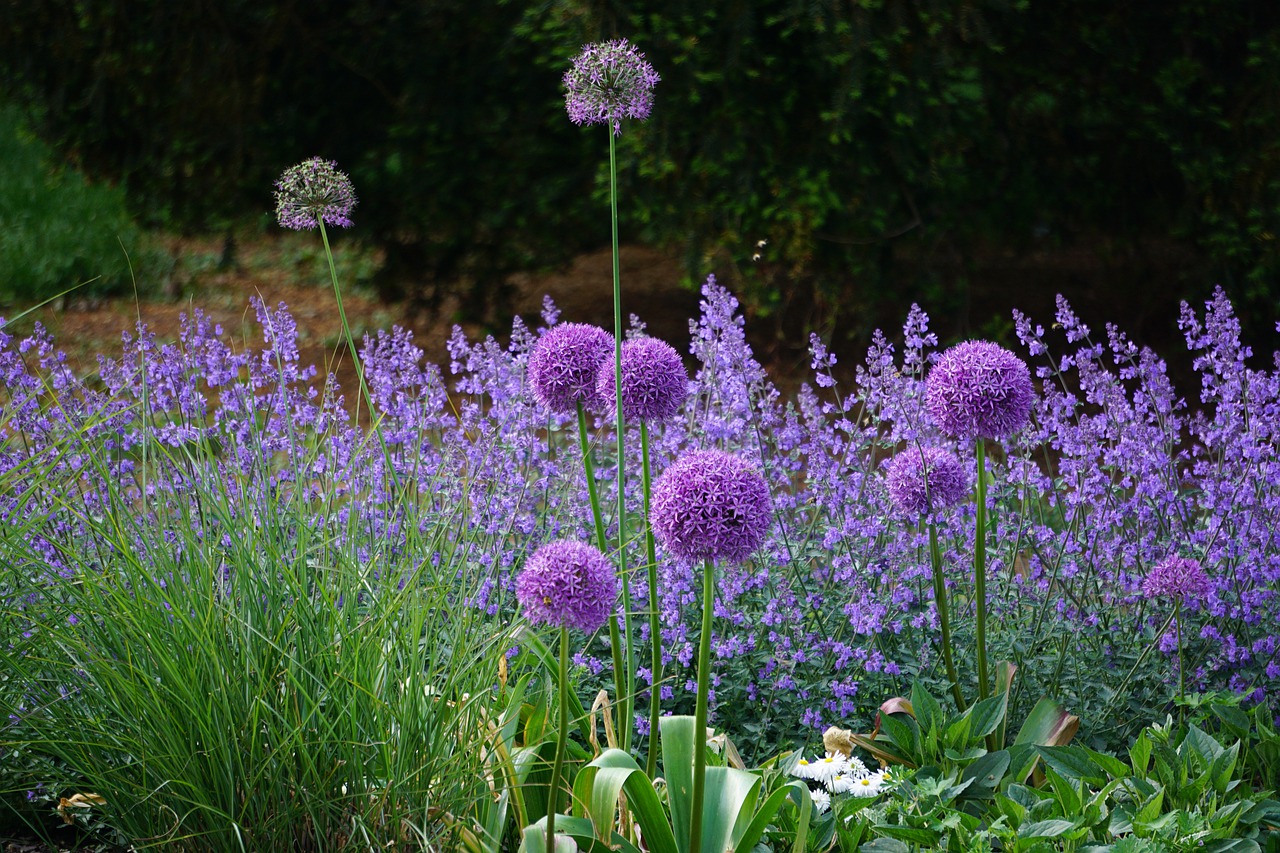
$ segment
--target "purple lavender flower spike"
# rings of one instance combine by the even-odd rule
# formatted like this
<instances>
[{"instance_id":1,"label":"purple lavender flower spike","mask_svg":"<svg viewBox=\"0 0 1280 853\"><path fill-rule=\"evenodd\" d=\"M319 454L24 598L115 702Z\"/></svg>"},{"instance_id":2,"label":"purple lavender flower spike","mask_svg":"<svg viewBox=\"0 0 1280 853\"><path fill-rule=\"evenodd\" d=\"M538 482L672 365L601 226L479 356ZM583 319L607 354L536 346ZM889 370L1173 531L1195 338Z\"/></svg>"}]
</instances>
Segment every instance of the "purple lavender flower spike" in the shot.
<instances>
[{"instance_id":1,"label":"purple lavender flower spike","mask_svg":"<svg viewBox=\"0 0 1280 853\"><path fill-rule=\"evenodd\" d=\"M951 437L1001 439L1011 435L1027 424L1034 396L1029 370L1024 362L1011 352L993 343L984 341L967 341L948 349L937 359L926 380L926 407L940 429Z\"/></svg>"},{"instance_id":2,"label":"purple lavender flower spike","mask_svg":"<svg viewBox=\"0 0 1280 853\"><path fill-rule=\"evenodd\" d=\"M615 135L619 135L623 118L644 119L649 116L653 103L653 88L661 79L641 52L624 39L586 45L562 79L566 90L566 108L571 121L578 125L611 124Z\"/></svg>"},{"instance_id":3,"label":"purple lavender flower spike","mask_svg":"<svg viewBox=\"0 0 1280 853\"><path fill-rule=\"evenodd\" d=\"M668 552L679 558L694 560L710 558L736 562L745 561L761 544L772 520L772 503L767 483L759 471L734 455L715 449L684 454L660 476L653 486L652 520L655 536Z\"/></svg>"},{"instance_id":4,"label":"purple lavender flower spike","mask_svg":"<svg viewBox=\"0 0 1280 853\"><path fill-rule=\"evenodd\" d=\"M559 413L572 413L580 402L588 409L602 409L607 403L596 393L599 365L613 354L614 344L613 336L600 327L578 323L567 323L550 328L535 344L529 358L529 376L535 397L548 410Z\"/></svg>"},{"instance_id":5,"label":"purple lavender flower spike","mask_svg":"<svg viewBox=\"0 0 1280 853\"><path fill-rule=\"evenodd\" d=\"M357 203L353 185L349 177L337 168L336 162L316 157L309 159L286 170L275 184L278 220L281 226L293 230L304 230L316 228L320 220L337 227L349 227L353 224L349 215Z\"/></svg>"},{"instance_id":6,"label":"purple lavender flower spike","mask_svg":"<svg viewBox=\"0 0 1280 853\"><path fill-rule=\"evenodd\" d=\"M516 595L526 617L531 623L578 629L589 634L603 626L614 609L617 592L616 578L610 561L596 548L576 541L558 540L542 546L527 560L516 580Z\"/></svg>"},{"instance_id":7,"label":"purple lavender flower spike","mask_svg":"<svg viewBox=\"0 0 1280 853\"><path fill-rule=\"evenodd\" d=\"M681 409L688 394L688 375L677 351L663 340L645 337L624 342L621 352L622 400L624 416L628 421L647 420L664 420L677 414ZM615 400L615 372L607 365L598 371L597 394L606 405Z\"/></svg>"},{"instance_id":8,"label":"purple lavender flower spike","mask_svg":"<svg viewBox=\"0 0 1280 853\"><path fill-rule=\"evenodd\" d=\"M937 447L911 447L895 456L889 463L886 474L888 492L894 505L902 515L917 516L932 511L938 511L954 505L966 497L969 486L962 464L952 453Z\"/></svg>"},{"instance_id":9,"label":"purple lavender flower spike","mask_svg":"<svg viewBox=\"0 0 1280 853\"><path fill-rule=\"evenodd\" d=\"M1142 585L1143 594L1150 597L1161 597L1184 600L1188 598L1202 598L1209 593L1210 582L1200 563L1191 559L1179 557L1169 557L1154 567L1147 576Z\"/></svg>"}]
</instances>

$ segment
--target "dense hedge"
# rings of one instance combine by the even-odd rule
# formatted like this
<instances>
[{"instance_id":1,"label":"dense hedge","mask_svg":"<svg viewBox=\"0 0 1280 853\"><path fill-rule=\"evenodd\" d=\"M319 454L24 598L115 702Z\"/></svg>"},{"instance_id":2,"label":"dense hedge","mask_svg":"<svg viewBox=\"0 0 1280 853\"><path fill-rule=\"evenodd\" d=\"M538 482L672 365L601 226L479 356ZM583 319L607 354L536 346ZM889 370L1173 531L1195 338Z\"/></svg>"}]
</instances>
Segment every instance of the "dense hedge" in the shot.
<instances>
[{"instance_id":1,"label":"dense hedge","mask_svg":"<svg viewBox=\"0 0 1280 853\"><path fill-rule=\"evenodd\" d=\"M604 158L602 130L572 128L562 113L558 78L581 42L624 34L640 45L663 76L653 119L622 134L628 233L687 247L691 273L736 271L758 312L793 304L815 307L828 322L906 267L926 280L944 265L966 269L978 249L1068 245L1084 239L1122 248L1169 235L1196 249L1201 262L1188 270L1201 287L1219 280L1239 299L1269 299L1280 267L1280 8L1270 0L1180 0L1126 3L1032 0L717 0L693 5L677 0L550 0L541 4L448 0L401 4L362 0L337 5L231 0L217 5L130 1L20 0L6 4L0 35L0 70L29 99L48 105L45 133L93 171L123 178L146 218L201 226L269 206L269 182L285 165L313 154L336 158L352 173L362 194L360 230L391 249L391 273L430 282L466 279L486 299L506 270L554 261L607 238L598 181Z\"/></svg>"}]
</instances>

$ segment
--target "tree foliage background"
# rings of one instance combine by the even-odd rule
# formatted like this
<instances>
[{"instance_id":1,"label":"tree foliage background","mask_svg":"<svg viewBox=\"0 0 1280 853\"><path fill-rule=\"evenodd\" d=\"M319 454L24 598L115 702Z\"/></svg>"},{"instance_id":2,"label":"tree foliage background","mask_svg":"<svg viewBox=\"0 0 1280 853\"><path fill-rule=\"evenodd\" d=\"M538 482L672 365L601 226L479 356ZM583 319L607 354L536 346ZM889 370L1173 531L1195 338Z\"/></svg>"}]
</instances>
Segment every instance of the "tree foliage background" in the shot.
<instances>
[{"instance_id":1,"label":"tree foliage background","mask_svg":"<svg viewBox=\"0 0 1280 853\"><path fill-rule=\"evenodd\" d=\"M603 194L604 128L576 129L563 115L560 77L583 42L624 35L641 47L663 77L652 119L625 127L620 150L627 234L683 251L692 279L712 270L735 277L754 311L788 323L856 326L888 298L963 293L984 252L1025 252L1088 241L1117 256L1136 257L1170 241L1190 253L1172 287L1193 296L1220 282L1242 306L1272 306L1280 289L1280 5L1268 0L1077 0L705 0L549 0L532 4L494 0L355 0L340 4L276 0L8 0L0 24L0 72L10 97L37 111L39 132L90 174L123 182L143 223L194 229L218 226L270 206L270 183L289 164L316 154L339 160L362 194L357 233L388 249L384 285L429 306L448 288L465 288L471 305L500 309L504 277L513 270L554 264L609 237Z\"/></svg>"}]
</instances>

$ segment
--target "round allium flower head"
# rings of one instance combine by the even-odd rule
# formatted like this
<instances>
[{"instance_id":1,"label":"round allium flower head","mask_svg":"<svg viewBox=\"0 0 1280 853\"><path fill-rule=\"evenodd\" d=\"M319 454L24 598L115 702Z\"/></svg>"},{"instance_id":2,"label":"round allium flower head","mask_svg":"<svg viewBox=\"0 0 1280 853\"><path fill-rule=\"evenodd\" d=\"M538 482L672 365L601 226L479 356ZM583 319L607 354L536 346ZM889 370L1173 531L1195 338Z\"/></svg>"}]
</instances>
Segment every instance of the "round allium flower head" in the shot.
<instances>
[{"instance_id":1,"label":"round allium flower head","mask_svg":"<svg viewBox=\"0 0 1280 853\"><path fill-rule=\"evenodd\" d=\"M1151 570L1144 581L1142 587L1143 594L1150 597L1165 597L1183 600L1189 597L1202 598L1209 592L1210 585L1209 580L1200 563L1191 559L1173 556L1166 559Z\"/></svg>"},{"instance_id":2,"label":"round allium flower head","mask_svg":"<svg viewBox=\"0 0 1280 853\"><path fill-rule=\"evenodd\" d=\"M739 562L745 560L760 546L771 522L772 504L767 483L757 470L736 456L715 449L682 454L658 479L653 485L651 519L656 538L674 556L691 560L711 558Z\"/></svg>"},{"instance_id":3,"label":"round allium flower head","mask_svg":"<svg viewBox=\"0 0 1280 853\"><path fill-rule=\"evenodd\" d=\"M666 342L653 338L640 338L625 342L621 348L622 402L624 415L627 420L662 420L673 416L679 412L688 394L688 376L678 352ZM596 392L606 406L615 401L615 372L611 364L600 367Z\"/></svg>"},{"instance_id":4,"label":"round allium flower head","mask_svg":"<svg viewBox=\"0 0 1280 853\"><path fill-rule=\"evenodd\" d=\"M529 376L535 396L544 407L554 412L574 412L579 401L588 409L601 409L605 403L596 392L599 367L606 359L611 360L614 348L614 337L601 328L590 324L566 323L551 328L535 343L529 359Z\"/></svg>"},{"instance_id":5,"label":"round allium flower head","mask_svg":"<svg viewBox=\"0 0 1280 853\"><path fill-rule=\"evenodd\" d=\"M348 227L352 225L350 214L357 203L353 185L348 176L338 169L335 162L317 158L311 158L286 170L275 184L278 222L284 227L295 230L316 228L320 219L333 226Z\"/></svg>"},{"instance_id":6,"label":"round allium flower head","mask_svg":"<svg viewBox=\"0 0 1280 853\"><path fill-rule=\"evenodd\" d=\"M526 618L532 623L579 629L585 633L593 632L605 624L614 608L617 591L617 582L611 563L599 550L582 542L559 540L543 545L525 563L516 580L516 595Z\"/></svg>"},{"instance_id":7,"label":"round allium flower head","mask_svg":"<svg viewBox=\"0 0 1280 853\"><path fill-rule=\"evenodd\" d=\"M649 116L653 103L653 90L660 77L639 51L624 39L586 45L562 79L566 90L566 106L569 117L576 124L612 124L615 135L620 134L622 118L644 119Z\"/></svg>"},{"instance_id":8,"label":"round allium flower head","mask_svg":"<svg viewBox=\"0 0 1280 853\"><path fill-rule=\"evenodd\" d=\"M969 341L957 345L944 352L933 366L926 380L926 408L943 433L960 438L1004 438L1019 430L1028 420L1034 396L1030 373L1025 363L1011 352L993 343L984 341Z\"/></svg>"},{"instance_id":9,"label":"round allium flower head","mask_svg":"<svg viewBox=\"0 0 1280 853\"><path fill-rule=\"evenodd\" d=\"M950 452L938 447L911 447L896 455L889 463L886 474L888 492L894 505L902 514L913 516L941 510L960 502L968 493L967 477L960 461Z\"/></svg>"}]
</instances>

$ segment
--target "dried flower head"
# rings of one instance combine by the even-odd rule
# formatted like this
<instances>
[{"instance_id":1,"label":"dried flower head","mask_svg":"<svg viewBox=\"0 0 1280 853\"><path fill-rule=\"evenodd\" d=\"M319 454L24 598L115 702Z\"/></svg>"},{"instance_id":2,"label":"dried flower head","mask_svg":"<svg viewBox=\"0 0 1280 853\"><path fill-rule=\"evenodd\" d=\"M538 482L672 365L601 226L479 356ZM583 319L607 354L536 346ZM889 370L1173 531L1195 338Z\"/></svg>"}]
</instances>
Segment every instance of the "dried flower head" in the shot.
<instances>
[{"instance_id":1,"label":"dried flower head","mask_svg":"<svg viewBox=\"0 0 1280 853\"><path fill-rule=\"evenodd\" d=\"M589 409L602 409L606 402L597 394L598 371L603 361L611 359L614 347L613 336L601 328L590 324L567 323L553 327L540 337L534 346L529 359L529 377L535 396L543 406L553 412L574 412L579 402Z\"/></svg>"},{"instance_id":2,"label":"dried flower head","mask_svg":"<svg viewBox=\"0 0 1280 853\"><path fill-rule=\"evenodd\" d=\"M680 411L688 394L688 375L677 351L664 341L648 337L626 341L621 348L622 400L624 416L629 420L661 420L672 417ZM606 406L616 399L615 388L616 379L614 370L602 367L599 372L597 392Z\"/></svg>"},{"instance_id":3,"label":"dried flower head","mask_svg":"<svg viewBox=\"0 0 1280 853\"><path fill-rule=\"evenodd\" d=\"M320 220L333 226L348 227L353 225L349 215L358 202L349 176L337 169L336 162L317 158L311 158L286 170L275 184L275 193L278 220L282 227L294 230L303 230L316 228Z\"/></svg>"},{"instance_id":4,"label":"dried flower head","mask_svg":"<svg viewBox=\"0 0 1280 853\"><path fill-rule=\"evenodd\" d=\"M516 579L516 594L525 616L531 623L578 629L587 634L603 626L614 608L617 591L616 576L608 559L596 548L577 541L559 540L543 545L526 562Z\"/></svg>"},{"instance_id":5,"label":"dried flower head","mask_svg":"<svg viewBox=\"0 0 1280 853\"><path fill-rule=\"evenodd\" d=\"M1024 362L1008 350L988 341L967 341L950 348L939 357L926 379L926 406L931 416L944 433L959 438L1004 438L1019 430L1028 420L1034 396L1029 370Z\"/></svg>"},{"instance_id":6,"label":"dried flower head","mask_svg":"<svg viewBox=\"0 0 1280 853\"><path fill-rule=\"evenodd\" d=\"M624 39L585 45L563 78L566 94L566 106L569 117L576 124L612 124L615 135L620 134L622 118L646 119L649 115L653 104L653 90L660 77L639 51Z\"/></svg>"},{"instance_id":7,"label":"dried flower head","mask_svg":"<svg viewBox=\"0 0 1280 853\"><path fill-rule=\"evenodd\" d=\"M964 499L968 492L968 483L962 463L951 453L939 447L910 447L894 457L887 466L886 478L888 491L895 508L904 515L916 516L950 507Z\"/></svg>"},{"instance_id":8,"label":"dried flower head","mask_svg":"<svg viewBox=\"0 0 1280 853\"><path fill-rule=\"evenodd\" d=\"M656 538L673 556L691 560L708 558L739 562L748 558L762 543L771 521L772 503L767 483L758 470L736 456L716 449L683 454L658 478L653 487L652 522Z\"/></svg>"},{"instance_id":9,"label":"dried flower head","mask_svg":"<svg viewBox=\"0 0 1280 853\"><path fill-rule=\"evenodd\" d=\"M1174 556L1166 559L1154 567L1147 576L1142 585L1143 594L1150 597L1164 597L1182 600L1189 598L1202 598L1209 592L1210 582L1200 563L1196 560Z\"/></svg>"}]
</instances>

